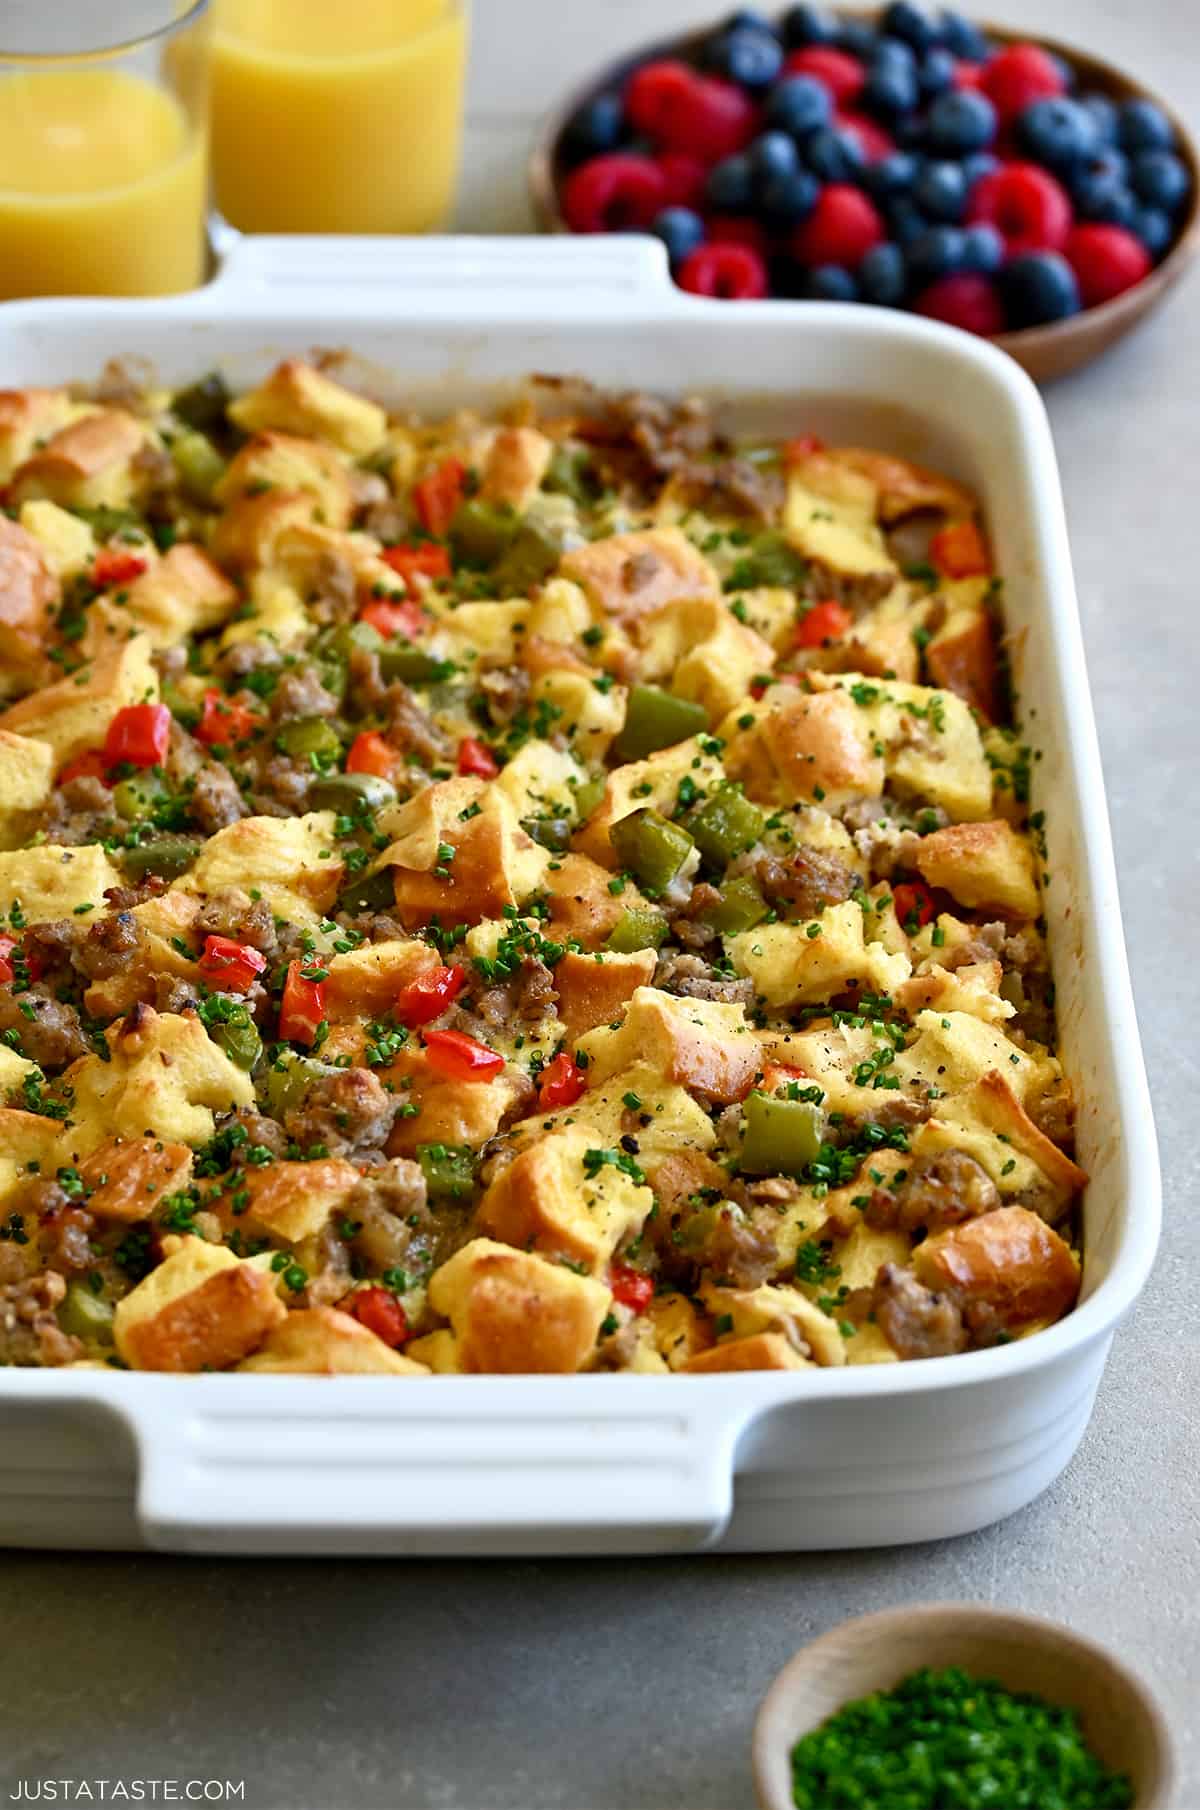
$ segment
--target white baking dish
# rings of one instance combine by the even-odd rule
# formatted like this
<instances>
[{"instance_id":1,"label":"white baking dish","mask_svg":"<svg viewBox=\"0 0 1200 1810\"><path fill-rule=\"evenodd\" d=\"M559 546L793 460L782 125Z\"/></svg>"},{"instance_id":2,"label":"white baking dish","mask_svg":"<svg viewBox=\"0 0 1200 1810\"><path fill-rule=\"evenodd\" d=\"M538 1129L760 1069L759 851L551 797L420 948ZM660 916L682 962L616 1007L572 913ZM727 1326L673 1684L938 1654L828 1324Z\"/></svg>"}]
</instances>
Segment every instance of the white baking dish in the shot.
<instances>
[{"instance_id":1,"label":"white baking dish","mask_svg":"<svg viewBox=\"0 0 1200 1810\"><path fill-rule=\"evenodd\" d=\"M135 1545L218 1552L556 1553L728 1548L832 1548L922 1540L968 1531L1019 1508L1048 1485L1070 1458L1087 1422L1114 1329L1144 1283L1159 1236L1158 1157L1122 942L1115 876L1056 465L1041 399L1015 364L982 342L903 314L829 304L721 306L672 289L660 246L646 240L505 240L243 241L210 288L173 302L31 302L0 308L0 386L94 376L109 357L145 356L168 381L193 377L219 362L235 381L256 379L278 354L344 346L393 376L396 392L433 407L489 394L533 372L585 374L603 386L710 392L743 418L785 431L847 434L948 467L981 490L1004 574L1026 733L1045 753L1036 770L1036 804L1046 811L1053 879L1047 895L1065 1061L1080 1093L1080 1158L1089 1170L1083 1300L1074 1314L1035 1338L1001 1349L898 1366L722 1377L440 1378L421 1381L0 1371L0 1542L88 1547Z\"/></svg>"}]
</instances>

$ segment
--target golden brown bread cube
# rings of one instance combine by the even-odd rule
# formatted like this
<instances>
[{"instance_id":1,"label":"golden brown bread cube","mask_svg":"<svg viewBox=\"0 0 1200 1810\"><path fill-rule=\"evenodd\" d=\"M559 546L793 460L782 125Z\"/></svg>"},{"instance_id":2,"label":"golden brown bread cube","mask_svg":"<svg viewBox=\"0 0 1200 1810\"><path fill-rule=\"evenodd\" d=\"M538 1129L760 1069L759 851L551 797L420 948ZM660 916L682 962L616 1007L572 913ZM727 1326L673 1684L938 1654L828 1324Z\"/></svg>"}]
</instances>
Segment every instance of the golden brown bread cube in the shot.
<instances>
[{"instance_id":1,"label":"golden brown bread cube","mask_svg":"<svg viewBox=\"0 0 1200 1810\"><path fill-rule=\"evenodd\" d=\"M183 541L173 546L126 589L125 616L149 634L155 648L171 647L190 634L215 627L232 615L238 604L238 590L200 547Z\"/></svg>"},{"instance_id":2,"label":"golden brown bread cube","mask_svg":"<svg viewBox=\"0 0 1200 1810\"><path fill-rule=\"evenodd\" d=\"M590 953L568 951L554 967L554 983L558 996L558 1012L570 1042L597 1026L607 1024L620 1017L634 992L651 981L657 962L655 950L648 949L627 954L607 953L600 958Z\"/></svg>"},{"instance_id":3,"label":"golden brown bread cube","mask_svg":"<svg viewBox=\"0 0 1200 1810\"><path fill-rule=\"evenodd\" d=\"M627 622L660 609L675 600L721 596L721 584L712 566L679 529L666 527L609 536L567 553L560 562L560 574L580 585L600 616Z\"/></svg>"},{"instance_id":4,"label":"golden brown bread cube","mask_svg":"<svg viewBox=\"0 0 1200 1810\"><path fill-rule=\"evenodd\" d=\"M826 458L869 479L877 488L876 510L879 520L889 524L921 510L937 509L956 516L972 515L977 504L973 494L952 479L899 456L853 446L827 449Z\"/></svg>"},{"instance_id":5,"label":"golden brown bread cube","mask_svg":"<svg viewBox=\"0 0 1200 1810\"><path fill-rule=\"evenodd\" d=\"M290 531L311 522L317 505L312 494L299 489L284 490L268 489L258 493L243 495L224 509L216 522L211 543L214 556L225 567L242 572L279 565L279 547Z\"/></svg>"},{"instance_id":6,"label":"golden brown bread cube","mask_svg":"<svg viewBox=\"0 0 1200 1810\"><path fill-rule=\"evenodd\" d=\"M38 541L18 523L0 513L0 633L5 648L0 663L0 699L36 683L44 667L53 616L60 594L60 586Z\"/></svg>"},{"instance_id":7,"label":"golden brown bread cube","mask_svg":"<svg viewBox=\"0 0 1200 1810\"><path fill-rule=\"evenodd\" d=\"M654 1204L653 1192L610 1164L590 1172L584 1156L594 1145L593 1135L582 1126L566 1126L541 1138L499 1171L479 1203L476 1219L481 1232L522 1250L536 1249L550 1256L565 1256L585 1264L595 1274L620 1244L639 1230Z\"/></svg>"},{"instance_id":8,"label":"golden brown bread cube","mask_svg":"<svg viewBox=\"0 0 1200 1810\"><path fill-rule=\"evenodd\" d=\"M458 1367L465 1372L502 1373L575 1373L589 1360L612 1299L608 1287L535 1255L480 1238L471 1241L435 1272L429 1283L429 1300L435 1311L450 1319L457 1346Z\"/></svg>"},{"instance_id":9,"label":"golden brown bread cube","mask_svg":"<svg viewBox=\"0 0 1200 1810\"><path fill-rule=\"evenodd\" d=\"M292 1245L321 1232L332 1213L340 1208L359 1181L359 1172L351 1163L334 1157L307 1161L279 1161L239 1170L235 1188L220 1201L221 1218L231 1226L241 1223L251 1232L268 1234Z\"/></svg>"},{"instance_id":10,"label":"golden brown bread cube","mask_svg":"<svg viewBox=\"0 0 1200 1810\"><path fill-rule=\"evenodd\" d=\"M364 1375L428 1375L428 1367L393 1350L353 1316L330 1306L293 1310L268 1335L261 1349L238 1365L239 1371L263 1374Z\"/></svg>"},{"instance_id":11,"label":"golden brown bread cube","mask_svg":"<svg viewBox=\"0 0 1200 1810\"><path fill-rule=\"evenodd\" d=\"M502 428L496 433L485 463L479 494L484 501L507 505L522 514L538 492L553 452L552 442L536 428L518 426Z\"/></svg>"},{"instance_id":12,"label":"golden brown bread cube","mask_svg":"<svg viewBox=\"0 0 1200 1810\"><path fill-rule=\"evenodd\" d=\"M151 1135L138 1139L113 1139L99 1146L78 1168L88 1189L87 1210L99 1218L134 1223L151 1217L165 1197L186 1187L192 1174L193 1151L184 1144L165 1142Z\"/></svg>"},{"instance_id":13,"label":"golden brown bread cube","mask_svg":"<svg viewBox=\"0 0 1200 1810\"><path fill-rule=\"evenodd\" d=\"M387 419L383 408L350 390L304 361L293 359L282 362L258 388L239 397L228 407L229 418L249 433L271 429L297 435L322 437L353 458L364 458L376 450L387 436Z\"/></svg>"},{"instance_id":14,"label":"golden brown bread cube","mask_svg":"<svg viewBox=\"0 0 1200 1810\"><path fill-rule=\"evenodd\" d=\"M925 647L925 661L932 682L960 696L990 724L999 716L999 677L995 635L990 615L982 603L954 608Z\"/></svg>"},{"instance_id":15,"label":"golden brown bread cube","mask_svg":"<svg viewBox=\"0 0 1200 1810\"><path fill-rule=\"evenodd\" d=\"M681 1368L685 1373L696 1374L768 1370L795 1370L815 1367L810 1360L801 1355L785 1335L775 1332L763 1332L741 1338L725 1340L691 1357Z\"/></svg>"},{"instance_id":16,"label":"golden brown bread cube","mask_svg":"<svg viewBox=\"0 0 1200 1810\"><path fill-rule=\"evenodd\" d=\"M1079 1265L1069 1246L1039 1215L1021 1206L1002 1207L954 1228L932 1235L914 1249L912 1266L920 1282L937 1291L953 1290L968 1302L988 1305L1010 1328L1025 1322L1057 1319L1075 1303L1080 1281Z\"/></svg>"},{"instance_id":17,"label":"golden brown bread cube","mask_svg":"<svg viewBox=\"0 0 1200 1810\"><path fill-rule=\"evenodd\" d=\"M389 1065L375 1070L382 1085L394 1088L401 1102L420 1106L417 1116L397 1116L387 1144L389 1156L413 1156L421 1144L437 1143L478 1147L496 1134L501 1123L521 1094L521 1084L507 1073L499 1073L491 1080L475 1082L456 1080L433 1069L424 1050L411 1046L398 1052Z\"/></svg>"},{"instance_id":18,"label":"golden brown bread cube","mask_svg":"<svg viewBox=\"0 0 1200 1810\"><path fill-rule=\"evenodd\" d=\"M44 741L53 749L57 769L92 747L102 747L109 722L118 709L137 703L158 701L159 677L151 661L152 645L149 636L138 635L109 648L77 672L29 694L0 714L0 728Z\"/></svg>"},{"instance_id":19,"label":"golden brown bread cube","mask_svg":"<svg viewBox=\"0 0 1200 1810\"><path fill-rule=\"evenodd\" d=\"M213 495L222 506L273 490L283 494L301 493L311 498L322 522L333 529L347 528L353 512L353 493L347 466L337 451L322 442L273 431L263 431L253 436L233 458Z\"/></svg>"},{"instance_id":20,"label":"golden brown bread cube","mask_svg":"<svg viewBox=\"0 0 1200 1810\"><path fill-rule=\"evenodd\" d=\"M550 913L549 921L560 940L575 938L589 948L602 944L626 910L644 908L646 903L630 882L619 897L608 889L612 873L590 857L579 853L566 853L546 871L545 881Z\"/></svg>"},{"instance_id":21,"label":"golden brown bread cube","mask_svg":"<svg viewBox=\"0 0 1200 1810\"><path fill-rule=\"evenodd\" d=\"M953 824L922 838L915 856L917 869L929 885L943 888L965 907L996 911L1015 918L1034 919L1039 915L1040 905L1034 857L1030 843L1002 819L986 822Z\"/></svg>"},{"instance_id":22,"label":"golden brown bread cube","mask_svg":"<svg viewBox=\"0 0 1200 1810\"><path fill-rule=\"evenodd\" d=\"M423 926L436 916L447 922L473 923L502 916L506 907L522 904L539 885L549 859L547 851L536 845L521 826L506 794L478 779L457 778L427 786L408 801L380 815L379 829L394 838L376 865L392 869L397 915L406 928Z\"/></svg>"},{"instance_id":23,"label":"golden brown bread cube","mask_svg":"<svg viewBox=\"0 0 1200 1810\"><path fill-rule=\"evenodd\" d=\"M116 1305L113 1329L117 1354L134 1369L175 1372L196 1372L227 1367L250 1354L287 1315L270 1272L240 1260L223 1245L210 1245L195 1237L185 1237L174 1252Z\"/></svg>"},{"instance_id":24,"label":"golden brown bread cube","mask_svg":"<svg viewBox=\"0 0 1200 1810\"><path fill-rule=\"evenodd\" d=\"M883 789L884 763L875 750L871 730L849 696L838 690L810 693L797 687L778 685L768 688L753 725L744 730L728 719L722 730L730 738L724 757L728 777L743 782L748 795L762 804L787 804L818 799L830 809L855 796L878 797Z\"/></svg>"},{"instance_id":25,"label":"golden brown bread cube","mask_svg":"<svg viewBox=\"0 0 1200 1810\"><path fill-rule=\"evenodd\" d=\"M66 389L30 388L0 391L0 483L8 484L18 466L29 456L38 440L46 440L61 428L77 410Z\"/></svg>"},{"instance_id":26,"label":"golden brown bread cube","mask_svg":"<svg viewBox=\"0 0 1200 1810\"><path fill-rule=\"evenodd\" d=\"M744 1008L738 1004L674 996L645 985L633 994L620 1029L597 1028L582 1039L579 1047L588 1056L590 1086L645 1062L667 1082L679 1084L711 1101L729 1102L743 1097L761 1066L761 1045L745 1020Z\"/></svg>"},{"instance_id":27,"label":"golden brown bread cube","mask_svg":"<svg viewBox=\"0 0 1200 1810\"><path fill-rule=\"evenodd\" d=\"M149 477L138 470L134 457L149 443L146 427L126 411L109 407L84 416L62 428L16 470L10 486L10 498L17 503L44 498L66 507L126 507L146 490Z\"/></svg>"}]
</instances>

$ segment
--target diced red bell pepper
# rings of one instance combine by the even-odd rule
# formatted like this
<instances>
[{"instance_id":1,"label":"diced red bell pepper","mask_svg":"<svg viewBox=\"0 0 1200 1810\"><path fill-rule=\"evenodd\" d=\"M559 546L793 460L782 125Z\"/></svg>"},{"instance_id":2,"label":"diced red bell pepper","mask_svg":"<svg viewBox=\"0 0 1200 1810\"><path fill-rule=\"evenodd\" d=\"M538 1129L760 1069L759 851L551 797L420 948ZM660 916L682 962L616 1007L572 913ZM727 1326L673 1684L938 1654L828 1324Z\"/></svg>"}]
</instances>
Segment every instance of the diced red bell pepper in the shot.
<instances>
[{"instance_id":1,"label":"diced red bell pepper","mask_svg":"<svg viewBox=\"0 0 1200 1810\"><path fill-rule=\"evenodd\" d=\"M819 437L811 433L794 437L785 442L782 451L785 467L791 467L802 463L814 454L824 450L824 441Z\"/></svg>"},{"instance_id":2,"label":"diced red bell pepper","mask_svg":"<svg viewBox=\"0 0 1200 1810\"><path fill-rule=\"evenodd\" d=\"M490 1081L504 1068L504 1058L486 1045L463 1033L452 1029L425 1031L424 1046L431 1068L450 1079L461 1081Z\"/></svg>"},{"instance_id":3,"label":"diced red bell pepper","mask_svg":"<svg viewBox=\"0 0 1200 1810\"><path fill-rule=\"evenodd\" d=\"M101 548L95 556L91 576L93 584L100 589L130 583L148 569L148 559L129 549L109 546Z\"/></svg>"},{"instance_id":4,"label":"diced red bell pepper","mask_svg":"<svg viewBox=\"0 0 1200 1810\"><path fill-rule=\"evenodd\" d=\"M937 570L945 576L953 579L987 575L990 571L990 562L986 546L976 524L969 519L948 524L934 535L930 544L930 557Z\"/></svg>"},{"instance_id":5,"label":"diced red bell pepper","mask_svg":"<svg viewBox=\"0 0 1200 1810\"><path fill-rule=\"evenodd\" d=\"M810 1078L805 1070L798 1067L776 1063L769 1060L764 1063L762 1082L757 1084L763 1092L774 1093L778 1088L793 1084L810 1084Z\"/></svg>"},{"instance_id":6,"label":"diced red bell pepper","mask_svg":"<svg viewBox=\"0 0 1200 1810\"><path fill-rule=\"evenodd\" d=\"M225 696L220 690L214 687L205 691L201 719L195 731L197 739L208 746L235 745L249 738L261 724L262 719L246 706Z\"/></svg>"},{"instance_id":7,"label":"diced red bell pepper","mask_svg":"<svg viewBox=\"0 0 1200 1810\"><path fill-rule=\"evenodd\" d=\"M386 778L390 777L395 767L399 751L378 731L366 731L358 734L350 746L346 761L346 771L353 773L366 773Z\"/></svg>"},{"instance_id":8,"label":"diced red bell pepper","mask_svg":"<svg viewBox=\"0 0 1200 1810\"><path fill-rule=\"evenodd\" d=\"M294 959L289 965L282 996L279 1017L279 1035L284 1040L312 1045L325 1018L324 992L322 983L304 977L302 970L304 964Z\"/></svg>"},{"instance_id":9,"label":"diced red bell pepper","mask_svg":"<svg viewBox=\"0 0 1200 1810\"><path fill-rule=\"evenodd\" d=\"M398 544L385 548L382 555L384 562L401 577L411 591L415 577L424 577L433 580L451 577L452 567L448 550L442 545L432 542Z\"/></svg>"},{"instance_id":10,"label":"diced red bell pepper","mask_svg":"<svg viewBox=\"0 0 1200 1810\"><path fill-rule=\"evenodd\" d=\"M654 1294L654 1282L651 1276L629 1265L615 1263L611 1266L610 1287L614 1300L640 1314L646 1309Z\"/></svg>"},{"instance_id":11,"label":"diced red bell pepper","mask_svg":"<svg viewBox=\"0 0 1200 1810\"><path fill-rule=\"evenodd\" d=\"M457 773L461 776L474 776L490 780L499 773L499 766L491 750L484 742L474 737L464 737L459 744L457 759Z\"/></svg>"},{"instance_id":12,"label":"diced red bell pepper","mask_svg":"<svg viewBox=\"0 0 1200 1810\"><path fill-rule=\"evenodd\" d=\"M247 993L257 977L265 971L267 966L266 957L254 947L242 944L228 937L210 935L206 938L205 949L198 963L201 973L220 991Z\"/></svg>"},{"instance_id":13,"label":"diced red bell pepper","mask_svg":"<svg viewBox=\"0 0 1200 1810\"><path fill-rule=\"evenodd\" d=\"M585 1080L584 1071L578 1067L572 1055L562 1051L542 1070L538 1094L539 1106L545 1111L573 1105L585 1091Z\"/></svg>"},{"instance_id":14,"label":"diced red bell pepper","mask_svg":"<svg viewBox=\"0 0 1200 1810\"><path fill-rule=\"evenodd\" d=\"M103 749L106 764L111 768L126 764L142 769L162 765L166 758L170 742L171 712L165 704L139 704L124 707L116 712L109 725Z\"/></svg>"},{"instance_id":15,"label":"diced red bell pepper","mask_svg":"<svg viewBox=\"0 0 1200 1810\"><path fill-rule=\"evenodd\" d=\"M57 775L56 783L60 786L64 786L79 778L97 778L106 784L111 784L104 755L100 749L89 749L67 762Z\"/></svg>"},{"instance_id":16,"label":"diced red bell pepper","mask_svg":"<svg viewBox=\"0 0 1200 1810\"><path fill-rule=\"evenodd\" d=\"M425 971L402 989L396 1001L395 1014L400 1023L410 1027L418 1027L428 1024L441 1015L460 994L467 980L466 970L458 965L439 965Z\"/></svg>"},{"instance_id":17,"label":"diced red bell pepper","mask_svg":"<svg viewBox=\"0 0 1200 1810\"><path fill-rule=\"evenodd\" d=\"M819 647L826 641L843 635L853 626L854 618L852 612L836 600L829 599L815 603L796 627L794 641L797 648L812 649Z\"/></svg>"},{"instance_id":18,"label":"diced red bell pepper","mask_svg":"<svg viewBox=\"0 0 1200 1810\"><path fill-rule=\"evenodd\" d=\"M15 973L10 958L13 951L17 946L16 940L5 935L0 935L0 984L6 984L12 981Z\"/></svg>"},{"instance_id":19,"label":"diced red bell pepper","mask_svg":"<svg viewBox=\"0 0 1200 1810\"><path fill-rule=\"evenodd\" d=\"M412 641L429 625L431 618L418 602L410 599L399 601L386 598L371 599L361 610L359 619L373 627L383 638L390 639L398 635Z\"/></svg>"},{"instance_id":20,"label":"diced red bell pepper","mask_svg":"<svg viewBox=\"0 0 1200 1810\"><path fill-rule=\"evenodd\" d=\"M411 1335L404 1309L393 1292L381 1285L357 1290L343 1305L359 1323L393 1349L403 1346Z\"/></svg>"},{"instance_id":21,"label":"diced red bell pepper","mask_svg":"<svg viewBox=\"0 0 1200 1810\"><path fill-rule=\"evenodd\" d=\"M922 881L896 883L891 890L896 914L901 927L911 934L927 925L935 915L936 907L934 896L929 887Z\"/></svg>"},{"instance_id":22,"label":"diced red bell pepper","mask_svg":"<svg viewBox=\"0 0 1200 1810\"><path fill-rule=\"evenodd\" d=\"M466 471L461 461L453 458L446 460L417 482L413 488L413 500L422 525L428 533L440 537L447 533L456 512L463 499Z\"/></svg>"}]
</instances>

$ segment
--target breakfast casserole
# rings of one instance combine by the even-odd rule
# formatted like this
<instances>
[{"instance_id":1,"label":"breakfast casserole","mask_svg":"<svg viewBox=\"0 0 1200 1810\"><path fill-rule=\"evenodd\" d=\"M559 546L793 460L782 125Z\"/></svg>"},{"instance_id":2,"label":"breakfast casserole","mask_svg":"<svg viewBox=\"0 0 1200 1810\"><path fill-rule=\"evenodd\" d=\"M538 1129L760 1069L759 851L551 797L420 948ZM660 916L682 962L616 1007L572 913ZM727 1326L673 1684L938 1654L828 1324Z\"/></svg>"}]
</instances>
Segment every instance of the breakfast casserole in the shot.
<instances>
[{"instance_id":1,"label":"breakfast casserole","mask_svg":"<svg viewBox=\"0 0 1200 1810\"><path fill-rule=\"evenodd\" d=\"M975 497L951 478L864 447L727 438L703 405L542 383L507 411L420 422L346 388L336 361L289 362L236 398L216 374L170 395L114 369L90 392L38 387L0 398L0 1363L262 1373L685 1372L833 1367L961 1353L1033 1334L1073 1307L1080 1273L1071 1089L1055 1051L1054 992L1040 920L1045 843L1029 794L1034 757L1012 725L998 578Z\"/></svg>"}]
</instances>

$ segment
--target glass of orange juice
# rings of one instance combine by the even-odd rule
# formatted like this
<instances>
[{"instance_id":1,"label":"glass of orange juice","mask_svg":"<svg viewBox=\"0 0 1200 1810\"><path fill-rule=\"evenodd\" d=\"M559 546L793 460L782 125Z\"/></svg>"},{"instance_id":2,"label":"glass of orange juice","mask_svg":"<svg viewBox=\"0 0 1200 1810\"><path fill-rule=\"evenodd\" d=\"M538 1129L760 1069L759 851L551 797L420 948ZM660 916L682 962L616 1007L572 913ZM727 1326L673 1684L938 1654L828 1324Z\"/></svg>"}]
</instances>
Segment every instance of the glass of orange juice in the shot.
<instances>
[{"instance_id":1,"label":"glass of orange juice","mask_svg":"<svg viewBox=\"0 0 1200 1810\"><path fill-rule=\"evenodd\" d=\"M226 221L245 232L416 233L444 227L452 210L458 171L467 34L465 0L216 0L212 77L213 168L216 206Z\"/></svg>"},{"instance_id":2,"label":"glass of orange juice","mask_svg":"<svg viewBox=\"0 0 1200 1810\"><path fill-rule=\"evenodd\" d=\"M98 7L93 0L19 0L0 9L0 297L84 294L151 295L185 290L203 282L206 265L208 0L133 0Z\"/></svg>"}]
</instances>

